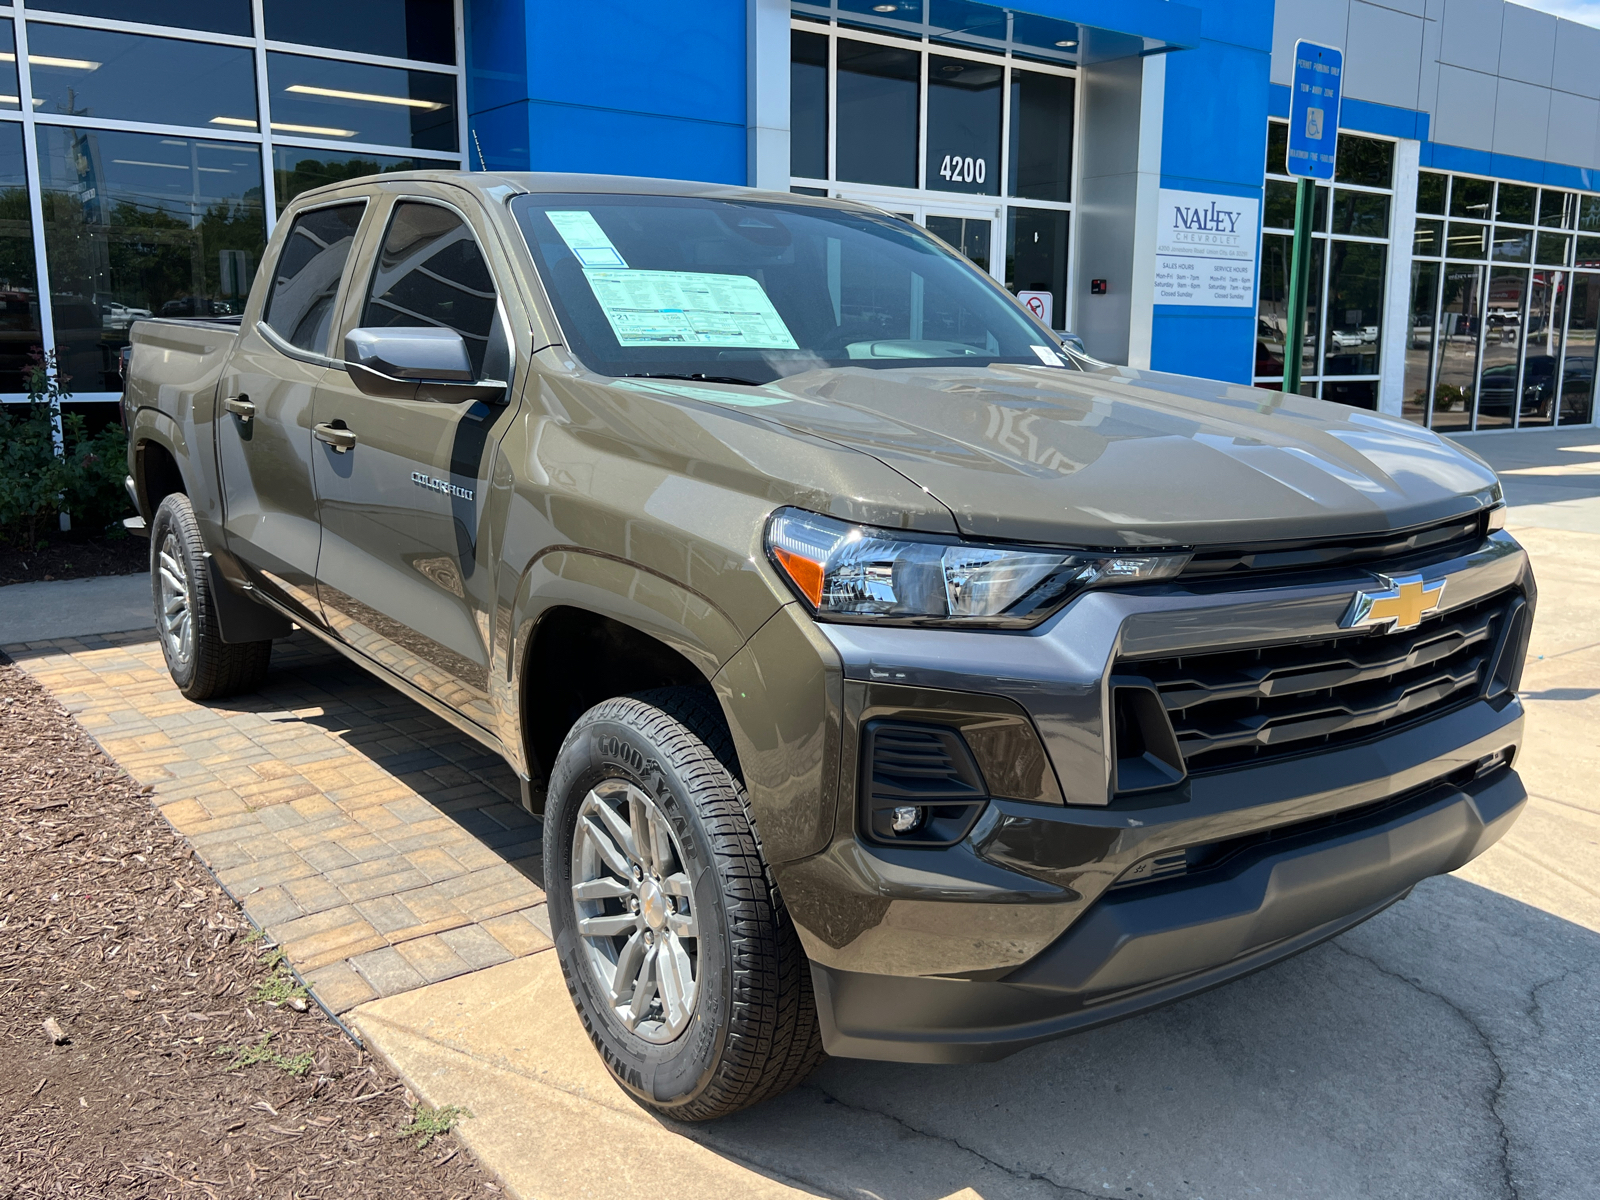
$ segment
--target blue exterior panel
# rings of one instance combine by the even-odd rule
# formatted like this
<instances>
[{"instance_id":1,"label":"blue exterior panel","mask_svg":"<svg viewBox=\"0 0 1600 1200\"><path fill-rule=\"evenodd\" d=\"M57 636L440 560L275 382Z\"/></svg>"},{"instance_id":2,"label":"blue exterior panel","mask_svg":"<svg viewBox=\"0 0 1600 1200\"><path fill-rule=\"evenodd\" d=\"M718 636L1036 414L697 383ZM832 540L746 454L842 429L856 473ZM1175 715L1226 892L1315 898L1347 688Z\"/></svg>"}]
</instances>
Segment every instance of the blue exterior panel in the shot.
<instances>
[{"instance_id":1,"label":"blue exterior panel","mask_svg":"<svg viewBox=\"0 0 1600 1200\"><path fill-rule=\"evenodd\" d=\"M544 0L466 0L469 123L482 151L482 164L492 168L653 175L728 183L746 182L746 6L739 0L686 0L669 7L640 0L618 0L600 12L592 4ZM468 140L474 166L480 165L478 151Z\"/></svg>"},{"instance_id":2,"label":"blue exterior panel","mask_svg":"<svg viewBox=\"0 0 1600 1200\"><path fill-rule=\"evenodd\" d=\"M1267 118L1270 101L1270 63L1274 8L1272 0L1194 0L1202 10L1202 39L1199 48L1167 55L1160 180L1163 187L1262 199ZM1152 318L1151 366L1156 369L1246 383L1252 378L1255 348L1255 309L1155 305Z\"/></svg>"}]
</instances>

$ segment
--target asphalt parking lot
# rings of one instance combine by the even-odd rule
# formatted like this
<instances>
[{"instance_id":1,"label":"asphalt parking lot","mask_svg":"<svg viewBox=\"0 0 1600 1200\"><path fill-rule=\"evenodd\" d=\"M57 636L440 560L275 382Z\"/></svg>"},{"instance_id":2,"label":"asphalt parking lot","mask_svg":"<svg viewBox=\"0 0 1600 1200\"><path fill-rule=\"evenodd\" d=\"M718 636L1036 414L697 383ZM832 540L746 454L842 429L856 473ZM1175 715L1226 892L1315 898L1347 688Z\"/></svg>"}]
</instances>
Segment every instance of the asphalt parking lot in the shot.
<instances>
[{"instance_id":1,"label":"asphalt parking lot","mask_svg":"<svg viewBox=\"0 0 1600 1200\"><path fill-rule=\"evenodd\" d=\"M499 931L501 906L538 929L537 879L483 879L480 905L454 926L380 927L347 945L317 941L316 967L348 989L332 1007L428 1101L472 1109L459 1134L515 1196L612 1196L646 1190L658 1197L832 1196L914 1200L1103 1196L1196 1200L1259 1196L1568 1199L1600 1194L1600 791L1600 431L1462 438L1504 473L1514 529L1533 555L1542 595L1523 691L1531 720L1518 763L1533 799L1510 836L1463 872L1432 880L1374 920L1289 962L1166 1009L978 1067L928 1067L832 1060L794 1094L716 1125L681 1128L647 1117L608 1080L572 1012L553 956L534 933L506 945L500 961L470 969L467 925ZM309 659L299 658L253 707L187 713L138 647L139 635L126 635L99 660L95 643L45 643L10 653L37 674L69 654L78 684L108 693L97 701L56 693L88 723L107 711L166 720L216 721L251 738L293 736L310 787L255 791L248 811L289 840L290 815L262 818L276 802L312 811L320 798L371 824L354 792L372 771L415 793L382 802L438 843L402 851L404 829L384 833L390 855L448 851L467 874L503 871L474 852L503 845L525 875L534 868L528 833L486 825L504 781L444 727L396 697L382 719L471 776L447 787L408 782L421 761L341 712L370 707L358 677L331 677L307 700ZM138 734L124 751L136 775L147 771L162 809L194 800L200 773ZM423 940L444 939L464 962L429 982L384 990L368 956L408 956L421 972ZM358 916L424 885L395 882L383 896L346 900ZM490 902L488 886L522 889ZM426 883L451 900L449 878Z\"/></svg>"}]
</instances>

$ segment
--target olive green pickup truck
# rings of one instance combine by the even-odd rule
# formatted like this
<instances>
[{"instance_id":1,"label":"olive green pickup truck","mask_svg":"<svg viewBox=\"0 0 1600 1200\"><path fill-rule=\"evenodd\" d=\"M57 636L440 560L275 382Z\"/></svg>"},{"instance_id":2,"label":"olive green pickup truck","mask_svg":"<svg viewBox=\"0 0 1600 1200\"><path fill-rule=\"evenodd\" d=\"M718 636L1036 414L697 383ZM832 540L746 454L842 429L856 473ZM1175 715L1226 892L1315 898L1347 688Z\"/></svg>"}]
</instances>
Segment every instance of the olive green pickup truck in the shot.
<instances>
[{"instance_id":1,"label":"olive green pickup truck","mask_svg":"<svg viewBox=\"0 0 1600 1200\"><path fill-rule=\"evenodd\" d=\"M171 676L196 701L259 686L274 642L300 626L506 758L543 823L544 882L558 955L574 1002L609 1069L644 1105L680 1119L714 1118L781 1092L828 1054L922 1062L987 1060L1217 986L1334 936L1479 854L1514 821L1526 797L1513 766L1524 724L1517 692L1536 596L1526 554L1508 534L1496 476L1471 454L1400 420L1295 396L1096 363L1041 325L988 277L914 224L862 205L727 187L609 177L419 173L356 181L303 194L281 214L242 318L137 321L125 397L132 490L151 534L153 598Z\"/></svg>"}]
</instances>

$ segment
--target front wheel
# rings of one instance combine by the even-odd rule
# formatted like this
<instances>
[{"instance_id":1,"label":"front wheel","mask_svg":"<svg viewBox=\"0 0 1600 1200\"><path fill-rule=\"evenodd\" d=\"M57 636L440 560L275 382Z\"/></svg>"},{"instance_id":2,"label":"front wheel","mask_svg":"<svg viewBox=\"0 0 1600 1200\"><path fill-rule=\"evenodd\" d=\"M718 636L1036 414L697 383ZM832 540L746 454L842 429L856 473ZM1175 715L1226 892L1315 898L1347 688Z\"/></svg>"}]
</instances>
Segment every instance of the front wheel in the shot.
<instances>
[{"instance_id":1,"label":"front wheel","mask_svg":"<svg viewBox=\"0 0 1600 1200\"><path fill-rule=\"evenodd\" d=\"M545 876L556 948L567 985L587 1031L614 1076L645 1108L687 1122L724 1116L783 1092L802 1080L823 1057L808 963L770 877L752 826L725 726L712 700L691 689L675 688L605 701L585 714L567 737L551 773L545 820Z\"/></svg>"},{"instance_id":2,"label":"front wheel","mask_svg":"<svg viewBox=\"0 0 1600 1200\"><path fill-rule=\"evenodd\" d=\"M200 701L256 690L265 681L272 645L270 640L247 643L226 643L221 638L204 546L188 497L176 492L163 499L153 519L150 532L152 589L158 635L169 673L186 699Z\"/></svg>"}]
</instances>

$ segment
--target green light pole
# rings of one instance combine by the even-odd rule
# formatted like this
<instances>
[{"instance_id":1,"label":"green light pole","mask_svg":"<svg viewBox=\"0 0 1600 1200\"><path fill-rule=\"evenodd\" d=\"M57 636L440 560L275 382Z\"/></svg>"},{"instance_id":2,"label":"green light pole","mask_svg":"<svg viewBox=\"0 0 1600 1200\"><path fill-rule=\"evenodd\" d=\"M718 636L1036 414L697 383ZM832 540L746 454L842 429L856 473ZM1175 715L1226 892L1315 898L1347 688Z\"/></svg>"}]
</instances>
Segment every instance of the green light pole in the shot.
<instances>
[{"instance_id":1,"label":"green light pole","mask_svg":"<svg viewBox=\"0 0 1600 1200\"><path fill-rule=\"evenodd\" d=\"M1297 182L1295 219L1289 278L1284 351L1284 368L1282 392L1298 395L1301 382L1305 318L1309 291L1316 184L1312 178L1301 177Z\"/></svg>"}]
</instances>

